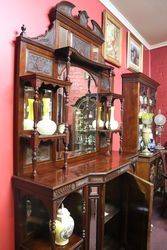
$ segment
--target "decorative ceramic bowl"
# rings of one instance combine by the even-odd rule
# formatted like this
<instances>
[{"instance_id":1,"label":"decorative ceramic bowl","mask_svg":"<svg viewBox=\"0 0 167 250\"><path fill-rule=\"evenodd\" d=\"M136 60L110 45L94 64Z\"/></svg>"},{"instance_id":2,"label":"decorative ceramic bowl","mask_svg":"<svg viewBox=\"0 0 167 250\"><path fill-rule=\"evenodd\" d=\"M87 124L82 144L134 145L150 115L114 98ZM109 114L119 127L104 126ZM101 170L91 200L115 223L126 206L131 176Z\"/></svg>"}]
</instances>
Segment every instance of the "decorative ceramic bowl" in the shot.
<instances>
[{"instance_id":1,"label":"decorative ceramic bowl","mask_svg":"<svg viewBox=\"0 0 167 250\"><path fill-rule=\"evenodd\" d=\"M44 120L40 120L37 124L37 131L40 133L38 134L45 135L52 135L56 132L57 126L55 122L49 119L42 119Z\"/></svg>"}]
</instances>

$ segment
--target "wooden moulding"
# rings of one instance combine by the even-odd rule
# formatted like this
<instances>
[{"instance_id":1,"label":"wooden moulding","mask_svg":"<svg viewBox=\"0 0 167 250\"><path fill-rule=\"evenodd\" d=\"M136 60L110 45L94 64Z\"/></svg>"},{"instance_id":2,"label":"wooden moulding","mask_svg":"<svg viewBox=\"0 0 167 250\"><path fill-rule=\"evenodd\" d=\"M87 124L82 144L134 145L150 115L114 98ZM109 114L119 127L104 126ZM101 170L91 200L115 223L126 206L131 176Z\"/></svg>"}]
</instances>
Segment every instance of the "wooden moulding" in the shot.
<instances>
[{"instance_id":1,"label":"wooden moulding","mask_svg":"<svg viewBox=\"0 0 167 250\"><path fill-rule=\"evenodd\" d=\"M136 73L130 73L122 74L122 79L124 84L126 84L126 82L140 82L145 84L153 88L157 89L157 88L160 84L146 75L140 72Z\"/></svg>"},{"instance_id":2,"label":"wooden moulding","mask_svg":"<svg viewBox=\"0 0 167 250\"><path fill-rule=\"evenodd\" d=\"M35 73L33 74L22 76L20 78L21 82L25 85L35 87L33 88L37 87L41 87L42 84L49 85L53 86L53 87L57 86L57 85L62 87L66 86L70 86L72 83L68 81L64 81L57 79L44 76Z\"/></svg>"}]
</instances>

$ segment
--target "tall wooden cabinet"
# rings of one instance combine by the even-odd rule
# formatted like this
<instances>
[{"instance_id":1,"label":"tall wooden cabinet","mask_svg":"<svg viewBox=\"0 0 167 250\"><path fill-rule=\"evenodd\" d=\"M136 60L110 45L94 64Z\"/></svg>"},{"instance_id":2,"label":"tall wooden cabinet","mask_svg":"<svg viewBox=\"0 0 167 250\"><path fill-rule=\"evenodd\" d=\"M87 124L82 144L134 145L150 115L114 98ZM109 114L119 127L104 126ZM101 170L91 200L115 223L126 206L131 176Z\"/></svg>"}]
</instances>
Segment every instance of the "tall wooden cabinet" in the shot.
<instances>
[{"instance_id":1,"label":"tall wooden cabinet","mask_svg":"<svg viewBox=\"0 0 167 250\"><path fill-rule=\"evenodd\" d=\"M14 175L12 179L14 194L15 216L15 249L43 250L84 249L95 250L110 249L127 249L144 250L149 249L150 221L152 206L153 185L135 175L136 164L138 157L137 153L132 153L112 152L112 133L119 133L122 142L122 124L114 131L106 125L109 121L111 108L115 103L115 99L120 101L120 112L123 117L123 96L113 93L114 75L113 68L105 64L102 55L102 45L104 41L102 30L93 19L91 29L88 24L88 16L86 11L80 11L76 17L72 15L74 4L64 1L57 4L49 13L50 23L49 30L43 35L33 38L27 38L24 25L16 43L15 98L14 131ZM73 233L70 237L68 244L61 246L55 243L55 225L58 209L63 205L68 209L75 223ZM41 120L45 126L40 129L39 124ZM53 134L47 133L54 128Z\"/></svg>"},{"instance_id":2,"label":"tall wooden cabinet","mask_svg":"<svg viewBox=\"0 0 167 250\"><path fill-rule=\"evenodd\" d=\"M125 74L122 74L122 93L124 97L124 105L123 128L123 152L136 152L140 151L139 138L142 132L140 126L142 122L140 118L140 112L145 111L152 113L155 113L156 101L156 94L157 88L160 84L155 81L142 73L129 73Z\"/></svg>"},{"instance_id":3,"label":"tall wooden cabinet","mask_svg":"<svg viewBox=\"0 0 167 250\"><path fill-rule=\"evenodd\" d=\"M145 155L141 154L140 142L140 138L142 135L142 129L141 125L142 123L140 115L141 112L146 111L155 115L156 109L156 94L159 83L150 78L142 73L130 73L122 75L122 90L124 98L124 105L123 128L123 151L132 153L139 152L139 156L137 165L136 170L136 174L142 178L153 183L155 191L160 190L163 184L163 181L161 175L164 171L164 162L162 156L161 151L157 150L149 155ZM153 122L152 129L155 140L155 125Z\"/></svg>"}]
</instances>

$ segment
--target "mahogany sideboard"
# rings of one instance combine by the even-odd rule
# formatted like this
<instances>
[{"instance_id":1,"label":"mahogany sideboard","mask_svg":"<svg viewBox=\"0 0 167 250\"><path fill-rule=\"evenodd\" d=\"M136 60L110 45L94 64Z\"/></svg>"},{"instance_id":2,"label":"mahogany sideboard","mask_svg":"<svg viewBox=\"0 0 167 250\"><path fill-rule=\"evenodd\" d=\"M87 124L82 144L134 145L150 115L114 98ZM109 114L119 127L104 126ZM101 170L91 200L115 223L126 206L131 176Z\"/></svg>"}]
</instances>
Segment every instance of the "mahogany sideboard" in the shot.
<instances>
[{"instance_id":1,"label":"mahogany sideboard","mask_svg":"<svg viewBox=\"0 0 167 250\"><path fill-rule=\"evenodd\" d=\"M117 152L113 152L112 157L106 157L99 155L91 160L84 160L71 166L68 170L53 170L48 173L45 173L35 178L14 176L13 181L15 200L15 218L16 222L15 226L16 234L16 249L48 250L51 249L115 249L134 249L139 250L149 249L150 231L150 222L152 206L153 186L152 184L134 175L134 166L137 160L137 156L131 155L121 155ZM69 243L64 247L56 246L49 235L49 221L55 221L58 207L63 202L69 210L75 221L75 229Z\"/></svg>"},{"instance_id":2,"label":"mahogany sideboard","mask_svg":"<svg viewBox=\"0 0 167 250\"><path fill-rule=\"evenodd\" d=\"M44 250L67 250L82 249L87 250L118 249L149 250L150 230L150 222L152 206L153 185L135 175L136 168L137 154L126 154L122 152L122 122L120 120L118 129L112 130L109 123L116 98L120 103L120 117L123 117L123 96L112 92L114 81L114 68L105 64L102 54L102 45L104 41L104 36L101 28L95 21L91 19L92 27L89 26L89 17L85 10L79 11L77 15L73 15L74 4L63 0L50 10L49 15L50 23L48 31L43 35L33 38L27 37L25 25L21 29L21 34L16 39L14 100L15 104L14 115L14 175L12 179L14 192L15 214L15 249ZM58 210L62 204L67 208L75 222L74 231L68 243L64 246L56 246L53 232ZM48 122L44 129L48 131L50 119L57 129L51 134L40 132L38 125L40 121ZM118 133L120 137L120 153L112 151L113 133Z\"/></svg>"}]
</instances>

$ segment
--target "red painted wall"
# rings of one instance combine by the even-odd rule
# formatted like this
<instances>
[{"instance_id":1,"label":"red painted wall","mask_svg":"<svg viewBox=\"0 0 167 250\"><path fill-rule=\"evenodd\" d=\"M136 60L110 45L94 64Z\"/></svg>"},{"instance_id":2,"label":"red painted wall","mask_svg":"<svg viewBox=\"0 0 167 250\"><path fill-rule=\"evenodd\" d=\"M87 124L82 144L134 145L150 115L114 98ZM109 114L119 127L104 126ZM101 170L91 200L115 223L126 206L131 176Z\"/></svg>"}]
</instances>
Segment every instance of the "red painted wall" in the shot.
<instances>
[{"instance_id":1,"label":"red painted wall","mask_svg":"<svg viewBox=\"0 0 167 250\"><path fill-rule=\"evenodd\" d=\"M13 79L14 73L14 43L15 37L20 30L21 25L24 24L27 28L27 34L30 36L35 36L44 33L49 23L47 16L49 9L55 5L58 1L56 0L41 0L37 1L31 0L4 0L0 10L0 16L1 20L0 25L0 32L1 36L0 41L0 54L1 58L0 71L0 91L1 95L0 102L0 122L1 120L0 133L1 142L0 151L0 196L0 250L14 250L14 226L13 203L13 198L11 186L11 179L13 171L13 96L13 89L14 83ZM73 0L72 2L80 9L86 9L91 19L94 19L101 25L102 10L104 10L104 6L97 0L86 1L84 0ZM121 93L121 74L127 72L126 65L126 30L124 27L123 34L123 53L122 68L115 68L115 92ZM149 52L144 49L144 73L149 74ZM116 135L113 149L118 149L118 138ZM120 115L116 115L116 117Z\"/></svg>"},{"instance_id":2,"label":"red painted wall","mask_svg":"<svg viewBox=\"0 0 167 250\"><path fill-rule=\"evenodd\" d=\"M161 109L162 114L164 114L167 118L167 46L166 46L164 47L163 47L156 49L150 51L151 57L151 77L160 83L157 94L157 110L160 109ZM162 134L162 143L163 143L167 142L167 122L164 127L164 130Z\"/></svg>"}]
</instances>

